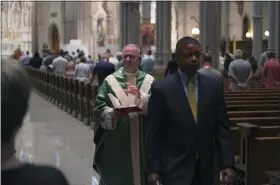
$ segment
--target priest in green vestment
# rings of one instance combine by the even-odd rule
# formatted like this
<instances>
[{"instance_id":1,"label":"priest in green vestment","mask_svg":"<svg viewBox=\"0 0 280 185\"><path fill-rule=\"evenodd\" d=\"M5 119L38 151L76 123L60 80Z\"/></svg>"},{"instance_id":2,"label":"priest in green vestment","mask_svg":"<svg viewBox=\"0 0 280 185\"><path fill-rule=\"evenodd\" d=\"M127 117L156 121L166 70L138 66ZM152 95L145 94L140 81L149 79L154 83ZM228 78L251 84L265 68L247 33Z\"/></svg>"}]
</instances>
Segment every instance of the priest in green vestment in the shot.
<instances>
[{"instance_id":1,"label":"priest in green vestment","mask_svg":"<svg viewBox=\"0 0 280 185\"><path fill-rule=\"evenodd\" d=\"M131 44L123 48L123 64L124 66L114 73L108 76L104 81L96 98L94 105L95 124L94 129L94 141L96 145L94 160L94 167L101 177L100 184L113 185L146 185L146 180L144 156L144 147L143 143L145 127L145 116L147 112L147 108L151 85L154 80L152 76L142 71L138 70L140 53L140 50L138 46ZM115 110L110 98L112 94L118 100L121 105L137 105L142 111L126 113Z\"/></svg>"}]
</instances>

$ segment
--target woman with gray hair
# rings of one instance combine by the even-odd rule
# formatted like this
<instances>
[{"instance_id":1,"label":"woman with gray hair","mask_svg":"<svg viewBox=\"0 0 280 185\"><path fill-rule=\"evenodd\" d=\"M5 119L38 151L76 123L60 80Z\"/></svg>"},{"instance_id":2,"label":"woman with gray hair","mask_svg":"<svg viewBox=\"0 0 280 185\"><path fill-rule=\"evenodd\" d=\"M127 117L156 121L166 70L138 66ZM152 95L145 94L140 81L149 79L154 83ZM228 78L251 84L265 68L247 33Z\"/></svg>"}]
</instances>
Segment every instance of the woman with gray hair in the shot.
<instances>
[{"instance_id":1,"label":"woman with gray hair","mask_svg":"<svg viewBox=\"0 0 280 185\"><path fill-rule=\"evenodd\" d=\"M15 154L15 137L22 126L24 118L28 110L30 93L30 89L27 76L24 72L24 68L15 61L2 60L1 78L1 128L1 185L18 185L22 184L27 185L68 185L67 181L62 173L58 170L52 167L40 165L29 164L25 164L18 160Z\"/></svg>"}]
</instances>

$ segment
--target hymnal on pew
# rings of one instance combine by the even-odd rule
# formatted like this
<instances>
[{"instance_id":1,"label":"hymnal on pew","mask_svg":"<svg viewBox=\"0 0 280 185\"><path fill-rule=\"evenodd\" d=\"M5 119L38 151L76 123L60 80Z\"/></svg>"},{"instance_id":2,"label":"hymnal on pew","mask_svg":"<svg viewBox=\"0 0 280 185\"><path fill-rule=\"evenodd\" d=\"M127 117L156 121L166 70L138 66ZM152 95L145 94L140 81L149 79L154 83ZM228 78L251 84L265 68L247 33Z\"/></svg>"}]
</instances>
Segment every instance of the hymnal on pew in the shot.
<instances>
[{"instance_id":1,"label":"hymnal on pew","mask_svg":"<svg viewBox=\"0 0 280 185\"><path fill-rule=\"evenodd\" d=\"M118 99L113 95L110 92L108 95L114 109L119 112L127 113L136 112L140 112L142 111L138 106L134 104L130 105L122 105Z\"/></svg>"}]
</instances>

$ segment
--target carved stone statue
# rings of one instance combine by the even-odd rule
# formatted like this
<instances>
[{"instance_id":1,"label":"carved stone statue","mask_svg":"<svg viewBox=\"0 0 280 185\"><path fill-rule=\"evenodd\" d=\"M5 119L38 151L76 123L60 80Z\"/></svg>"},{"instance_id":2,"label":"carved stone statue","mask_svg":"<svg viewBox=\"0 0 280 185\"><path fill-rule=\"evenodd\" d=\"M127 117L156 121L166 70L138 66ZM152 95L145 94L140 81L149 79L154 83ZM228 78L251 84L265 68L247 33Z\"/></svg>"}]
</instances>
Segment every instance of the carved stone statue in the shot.
<instances>
[{"instance_id":1,"label":"carved stone statue","mask_svg":"<svg viewBox=\"0 0 280 185\"><path fill-rule=\"evenodd\" d=\"M21 19L20 12L15 11L14 20L14 27L16 28L20 28L21 23Z\"/></svg>"},{"instance_id":2,"label":"carved stone statue","mask_svg":"<svg viewBox=\"0 0 280 185\"><path fill-rule=\"evenodd\" d=\"M103 19L101 18L100 17L97 21L97 35L98 37L97 42L98 46L102 47L105 46L105 31L103 25Z\"/></svg>"},{"instance_id":3,"label":"carved stone statue","mask_svg":"<svg viewBox=\"0 0 280 185\"><path fill-rule=\"evenodd\" d=\"M47 54L49 51L49 50L48 46L46 42L44 42L43 45L42 52L43 54Z\"/></svg>"},{"instance_id":4,"label":"carved stone statue","mask_svg":"<svg viewBox=\"0 0 280 185\"><path fill-rule=\"evenodd\" d=\"M31 6L30 2L23 2L23 10L24 12L23 17L24 15L23 20L23 24L25 27L29 27L30 25L30 6Z\"/></svg>"},{"instance_id":5,"label":"carved stone statue","mask_svg":"<svg viewBox=\"0 0 280 185\"><path fill-rule=\"evenodd\" d=\"M30 25L30 15L29 17L30 14L29 13L31 12L27 11L24 13L24 25L25 27L29 27Z\"/></svg>"},{"instance_id":6,"label":"carved stone statue","mask_svg":"<svg viewBox=\"0 0 280 185\"><path fill-rule=\"evenodd\" d=\"M46 42L44 42L43 45L43 49L48 49L48 46Z\"/></svg>"},{"instance_id":7,"label":"carved stone statue","mask_svg":"<svg viewBox=\"0 0 280 185\"><path fill-rule=\"evenodd\" d=\"M16 29L19 28L20 28L21 22L21 11L20 7L19 2L13 2L11 8L12 18L12 22L13 26L12 27Z\"/></svg>"}]
</instances>

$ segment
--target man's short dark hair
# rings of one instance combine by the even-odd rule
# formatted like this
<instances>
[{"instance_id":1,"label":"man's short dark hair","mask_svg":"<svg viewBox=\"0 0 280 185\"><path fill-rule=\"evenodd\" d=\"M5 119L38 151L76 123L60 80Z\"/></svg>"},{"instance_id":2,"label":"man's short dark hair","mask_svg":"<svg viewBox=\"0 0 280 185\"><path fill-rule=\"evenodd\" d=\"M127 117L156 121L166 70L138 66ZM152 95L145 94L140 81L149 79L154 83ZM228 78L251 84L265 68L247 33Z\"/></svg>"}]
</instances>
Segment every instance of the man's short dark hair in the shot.
<instances>
[{"instance_id":1,"label":"man's short dark hair","mask_svg":"<svg viewBox=\"0 0 280 185\"><path fill-rule=\"evenodd\" d=\"M207 62L211 64L212 64L212 56L207 53L206 53L202 55L202 60L203 62Z\"/></svg>"},{"instance_id":2,"label":"man's short dark hair","mask_svg":"<svg viewBox=\"0 0 280 185\"><path fill-rule=\"evenodd\" d=\"M61 49L59 52L59 55L64 56L64 50Z\"/></svg>"},{"instance_id":3,"label":"man's short dark hair","mask_svg":"<svg viewBox=\"0 0 280 185\"><path fill-rule=\"evenodd\" d=\"M110 49L106 49L106 53L109 54L111 53L111 50Z\"/></svg>"},{"instance_id":4,"label":"man's short dark hair","mask_svg":"<svg viewBox=\"0 0 280 185\"><path fill-rule=\"evenodd\" d=\"M84 56L84 55L81 51L78 55L78 58L80 58Z\"/></svg>"},{"instance_id":5,"label":"man's short dark hair","mask_svg":"<svg viewBox=\"0 0 280 185\"><path fill-rule=\"evenodd\" d=\"M148 55L152 55L152 50L150 48L147 52Z\"/></svg>"},{"instance_id":6,"label":"man's short dark hair","mask_svg":"<svg viewBox=\"0 0 280 185\"><path fill-rule=\"evenodd\" d=\"M80 59L81 64L82 63L86 63L86 59L83 55Z\"/></svg>"},{"instance_id":7,"label":"man's short dark hair","mask_svg":"<svg viewBox=\"0 0 280 185\"><path fill-rule=\"evenodd\" d=\"M192 37L189 37L187 36L182 38L176 43L176 47L175 54L177 58L177 55L181 52L183 47L188 44L199 45L200 47L200 45L199 41Z\"/></svg>"},{"instance_id":8,"label":"man's short dark hair","mask_svg":"<svg viewBox=\"0 0 280 185\"><path fill-rule=\"evenodd\" d=\"M25 69L15 61L6 59L1 60L2 65L1 74L1 116L1 144L6 144L10 142L14 135L16 130L20 128L22 124L24 117L28 109L28 104L30 93L28 79L25 73Z\"/></svg>"},{"instance_id":9,"label":"man's short dark hair","mask_svg":"<svg viewBox=\"0 0 280 185\"><path fill-rule=\"evenodd\" d=\"M174 60L176 56L175 53L172 53L171 58L172 56L172 60Z\"/></svg>"},{"instance_id":10,"label":"man's short dark hair","mask_svg":"<svg viewBox=\"0 0 280 185\"><path fill-rule=\"evenodd\" d=\"M276 57L275 52L271 51L270 51L268 52L267 53L267 57L268 61L270 59L275 59Z\"/></svg>"},{"instance_id":11,"label":"man's short dark hair","mask_svg":"<svg viewBox=\"0 0 280 185\"><path fill-rule=\"evenodd\" d=\"M26 51L26 55L29 55L30 52L28 51Z\"/></svg>"}]
</instances>

